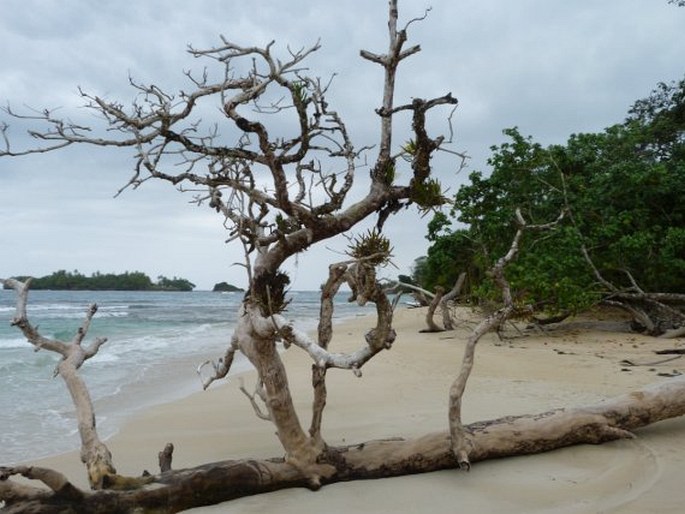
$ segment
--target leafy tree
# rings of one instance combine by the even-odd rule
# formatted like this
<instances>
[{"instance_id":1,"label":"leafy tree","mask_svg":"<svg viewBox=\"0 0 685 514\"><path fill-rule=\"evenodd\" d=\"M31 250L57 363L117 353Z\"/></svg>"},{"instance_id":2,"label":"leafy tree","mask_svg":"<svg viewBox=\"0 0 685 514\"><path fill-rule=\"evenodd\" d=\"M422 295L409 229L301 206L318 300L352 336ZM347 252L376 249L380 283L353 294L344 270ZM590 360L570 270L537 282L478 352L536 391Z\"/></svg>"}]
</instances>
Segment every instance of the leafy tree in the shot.
<instances>
[{"instance_id":1,"label":"leafy tree","mask_svg":"<svg viewBox=\"0 0 685 514\"><path fill-rule=\"evenodd\" d=\"M186 279L174 277L172 280L162 276L158 277L158 281L155 285L149 276L142 272L126 272L119 274L94 272L89 278L75 270L71 272L60 270L49 275L33 279L31 283L31 288L39 290L43 289L58 290L121 290L134 291L159 290L192 291L196 285ZM27 277L16 277L24 281Z\"/></svg>"},{"instance_id":2,"label":"leafy tree","mask_svg":"<svg viewBox=\"0 0 685 514\"><path fill-rule=\"evenodd\" d=\"M629 111L629 115L625 124L641 136L639 143L641 152L645 158L651 157L672 164L684 161L684 148L685 104L685 78L679 82L665 83L659 83L657 87L649 97L637 101Z\"/></svg>"},{"instance_id":3,"label":"leafy tree","mask_svg":"<svg viewBox=\"0 0 685 514\"><path fill-rule=\"evenodd\" d=\"M624 123L610 127L601 133L572 135L566 144L543 147L514 128L504 130L510 140L492 149L492 174L486 179L481 171L470 174L470 184L461 187L454 199L453 219L469 227L452 231L444 215L435 215L427 237L432 241L421 277L428 288L437 283L447 286L452 278L445 270L469 270L474 294L484 300L495 290L483 273L505 249L514 223L514 212L519 207L526 218L538 224L568 209L567 223L542 237L529 233L523 237L521 257L507 268L507 275L521 302L552 314L582 310L600 301L612 301L632 311L650 311L648 298L627 296L652 291L672 294L674 303L685 290L685 164L685 80L671 84L660 84L650 96L635 103ZM683 323L683 319L667 307L640 320L651 331L656 333Z\"/></svg>"},{"instance_id":4,"label":"leafy tree","mask_svg":"<svg viewBox=\"0 0 685 514\"><path fill-rule=\"evenodd\" d=\"M195 288L195 284L186 279L175 277L171 279L164 276L159 276L156 283L154 287L156 289L166 290L181 291L191 291Z\"/></svg>"}]
</instances>

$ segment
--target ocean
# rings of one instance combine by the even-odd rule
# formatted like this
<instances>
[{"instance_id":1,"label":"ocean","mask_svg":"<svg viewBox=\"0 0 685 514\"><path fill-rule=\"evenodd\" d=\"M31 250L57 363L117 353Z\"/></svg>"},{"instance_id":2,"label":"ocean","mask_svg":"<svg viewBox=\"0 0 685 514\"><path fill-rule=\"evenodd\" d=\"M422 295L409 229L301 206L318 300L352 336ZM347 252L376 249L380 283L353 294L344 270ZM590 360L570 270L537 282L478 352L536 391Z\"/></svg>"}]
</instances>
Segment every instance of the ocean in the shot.
<instances>
[{"instance_id":1,"label":"ocean","mask_svg":"<svg viewBox=\"0 0 685 514\"><path fill-rule=\"evenodd\" d=\"M70 341L83 320L89 305L95 302L99 307L84 345L99 336L108 338L96 356L85 362L80 371L89 388L95 407L99 434L103 440L114 434L126 418L151 406L175 400L201 390L200 380L196 373L197 366L206 360L220 358L226 349L234 326L242 293L187 292L66 291L30 291L28 307L29 319L45 336ZM14 313L15 291L0 289L0 467L77 449L80 445L73 406L61 377L52 378L59 356L45 350L37 352L10 323ZM294 291L289 294L292 300L285 314L302 330L313 331L318 320L319 293ZM370 307L362 308L347 302L347 294L341 293L336 299L335 320L340 321L372 312ZM232 368L233 373L247 370L252 365L241 355L237 355Z\"/></svg>"}]
</instances>

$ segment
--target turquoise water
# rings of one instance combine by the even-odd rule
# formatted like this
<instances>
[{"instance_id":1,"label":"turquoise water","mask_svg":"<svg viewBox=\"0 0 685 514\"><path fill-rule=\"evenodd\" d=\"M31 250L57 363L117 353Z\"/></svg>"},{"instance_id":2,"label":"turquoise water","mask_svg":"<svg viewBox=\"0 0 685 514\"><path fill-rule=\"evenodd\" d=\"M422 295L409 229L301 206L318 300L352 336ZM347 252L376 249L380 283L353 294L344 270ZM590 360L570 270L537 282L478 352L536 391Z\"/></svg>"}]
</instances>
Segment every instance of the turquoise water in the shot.
<instances>
[{"instance_id":1,"label":"turquoise water","mask_svg":"<svg viewBox=\"0 0 685 514\"><path fill-rule=\"evenodd\" d=\"M85 363L81 371L95 403L99 432L102 438L112 435L127 416L149 406L174 400L202 389L195 370L199 363L222 356L230 338L242 293L184 292L58 291L31 291L29 299L28 317L44 336L69 340L81 324L89 305L96 302L98 309L85 344L100 336L109 338L96 356ZM73 407L61 378L52 378L59 356L44 350L37 352L10 323L14 313L14 291L0 290L0 466L33 459L74 449L79 446ZM314 330L318 317L318 294L314 292L293 292L287 314L301 330ZM336 320L350 318L371 311L346 303L346 295L339 295L336 304ZM233 365L234 372L244 371L251 365L239 355Z\"/></svg>"}]
</instances>

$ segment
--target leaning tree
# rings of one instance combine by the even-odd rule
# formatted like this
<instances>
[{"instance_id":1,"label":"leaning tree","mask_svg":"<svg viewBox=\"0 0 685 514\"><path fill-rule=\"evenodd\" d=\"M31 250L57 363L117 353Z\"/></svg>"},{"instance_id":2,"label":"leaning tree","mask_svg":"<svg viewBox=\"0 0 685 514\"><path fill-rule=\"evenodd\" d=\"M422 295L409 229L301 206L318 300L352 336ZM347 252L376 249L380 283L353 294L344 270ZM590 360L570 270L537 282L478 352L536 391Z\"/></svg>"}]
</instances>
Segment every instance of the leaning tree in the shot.
<instances>
[{"instance_id":1,"label":"leaning tree","mask_svg":"<svg viewBox=\"0 0 685 514\"><path fill-rule=\"evenodd\" d=\"M71 145L129 148L136 157L134 172L124 187L135 187L153 178L196 193L196 203L207 205L223 218L232 240L243 243L248 286L234 332L224 356L203 366L204 388L228 375L236 351L245 355L257 370L257 389L252 401L264 400L258 413L272 422L286 456L277 459L224 461L182 470L170 470L171 444L160 453L160 474L128 478L117 474L111 453L97 435L91 400L77 370L106 342L102 339L83 345L96 306L91 307L71 342L45 338L27 317L28 284L9 279L2 282L18 291L14 323L35 347L63 355L57 373L66 381L77 411L82 453L92 491L80 490L58 471L29 466L0 467L0 498L7 512L172 512L285 487L304 486L315 489L326 483L463 467L482 459L543 451L580 442L600 442L630 436L628 430L685 412L685 381L677 380L596 406L571 410L560 409L540 416L509 417L463 427L461 420L461 397L472 366L475 346L481 335L512 313L511 294L503 270L516 255L523 232L531 228L519 213L511 247L491 270L502 290L503 307L484 320L469 339L463 366L450 392L446 430L414 440L375 441L344 447L328 445L321 428L326 402L326 371L331 368L347 369L359 377L365 363L394 344L393 309L375 272L390 259L391 245L381 232L388 217L411 204L427 210L444 202L440 184L431 174L431 159L449 143L449 136L428 134L427 117L441 107L447 117L458 101L449 93L436 98L396 102L394 96L398 65L421 49L407 44L407 31L418 18L398 27L397 0L389 1L389 45L386 53L361 52L361 57L380 66L385 74L381 105L374 112L380 128L377 147L356 148L339 113L326 101L328 83L308 75L302 63L319 45L277 57L273 43L263 48L241 46L222 38L220 45L206 50L190 49L192 55L212 61L220 71L215 81L209 73L187 75L192 89L172 94L155 85L130 83L140 94L130 107L82 91L86 106L105 122L103 127L84 127L47 110L28 116L8 109L9 115L45 125L30 134L44 146L14 150L3 127L5 147L0 154L7 157L58 150ZM288 276L282 271L285 262L311 246L351 230L369 218L376 221L376 229L352 237L347 261L332 264L322 289L320 323L313 337L296 330L286 317ZM331 351L333 296L346 282L355 302L376 304L375 324L355 352L339 353ZM306 428L296 413L278 343L303 350L311 357L314 399L310 424ZM399 144L392 138L398 114L411 117L411 140ZM223 124L205 126L196 112L212 102L221 108ZM49 490L13 481L16 474L45 483ZM361 176L363 157L373 151L375 156L368 172ZM291 117L290 132L283 130L282 118Z\"/></svg>"}]
</instances>

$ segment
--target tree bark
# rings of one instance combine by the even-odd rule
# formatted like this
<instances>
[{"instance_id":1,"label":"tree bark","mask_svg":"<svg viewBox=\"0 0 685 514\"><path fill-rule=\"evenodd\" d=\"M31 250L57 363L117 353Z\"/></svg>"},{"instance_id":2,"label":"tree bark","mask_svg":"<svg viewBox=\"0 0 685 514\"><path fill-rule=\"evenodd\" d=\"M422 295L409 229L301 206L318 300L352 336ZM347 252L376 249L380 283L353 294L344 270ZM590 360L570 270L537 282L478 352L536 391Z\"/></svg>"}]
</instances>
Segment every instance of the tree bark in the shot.
<instances>
[{"instance_id":1,"label":"tree bark","mask_svg":"<svg viewBox=\"0 0 685 514\"><path fill-rule=\"evenodd\" d=\"M677 329L668 330L659 336L661 338L667 339L671 339L685 336L685 326L684 326Z\"/></svg>"},{"instance_id":2,"label":"tree bark","mask_svg":"<svg viewBox=\"0 0 685 514\"><path fill-rule=\"evenodd\" d=\"M525 230L546 230L553 227L564 218L563 211L555 221L541 225L528 225L522 216L521 211L517 208L515 214L518 228L507 253L496 261L489 272L501 293L503 306L499 309L482 320L469 337L466 344L459 373L450 387L448 405L448 418L452 450L461 468L469 470L470 466L470 457L474 449L473 443L463 425L461 418L461 405L467 382L474 364L475 352L476 345L483 335L492 329L499 326L510 317L515 308L511 291L510 285L504 274L505 268L517 255L519 250L519 244Z\"/></svg>"},{"instance_id":3,"label":"tree bark","mask_svg":"<svg viewBox=\"0 0 685 514\"><path fill-rule=\"evenodd\" d=\"M434 318L435 312L443 297L444 292L444 288L438 286L435 290L435 295L432 300L427 311L425 319L428 328L421 331L430 333L435 332L441 332L445 330L440 327L435 323Z\"/></svg>"},{"instance_id":4,"label":"tree bark","mask_svg":"<svg viewBox=\"0 0 685 514\"><path fill-rule=\"evenodd\" d=\"M142 510L168 513L286 488L309 486L309 477L282 459L224 461L182 470L170 471L150 478L151 483L131 491L80 491L58 473L38 468L0 468L0 500L7 502L3 512L66 513L129 513ZM562 408L533 415L513 416L465 425L473 446L468 455L471 463L497 458L539 453L578 444L598 444L618 439L634 437L633 430L667 419L685 415L685 377L676 377L594 405L569 409ZM329 447L319 460L335 469L334 473L322 480L322 484L361 479L389 477L457 468L458 463L451 446L451 437L448 431L427 434L417 439L376 440L349 446ZM18 474L44 481L52 491L17 484L10 477Z\"/></svg>"},{"instance_id":5,"label":"tree bark","mask_svg":"<svg viewBox=\"0 0 685 514\"><path fill-rule=\"evenodd\" d=\"M459 296L466 278L466 272L461 272L454 286L448 293L444 295L440 303L442 315L444 330L454 330L454 323L450 308L450 302L455 298Z\"/></svg>"},{"instance_id":6,"label":"tree bark","mask_svg":"<svg viewBox=\"0 0 685 514\"><path fill-rule=\"evenodd\" d=\"M240 349L254 366L263 385L269 416L276 428L276 433L286 453L287 462L310 476L313 488L317 486L320 476L330 471L316 463L318 452L316 446L303 430L292 399L286 370L276 347L278 328L271 319L264 318L255 306L246 308L246 315L241 318L236 329L237 337L241 342Z\"/></svg>"}]
</instances>

